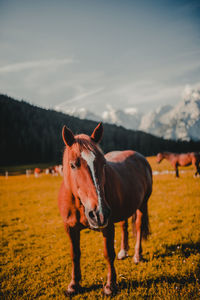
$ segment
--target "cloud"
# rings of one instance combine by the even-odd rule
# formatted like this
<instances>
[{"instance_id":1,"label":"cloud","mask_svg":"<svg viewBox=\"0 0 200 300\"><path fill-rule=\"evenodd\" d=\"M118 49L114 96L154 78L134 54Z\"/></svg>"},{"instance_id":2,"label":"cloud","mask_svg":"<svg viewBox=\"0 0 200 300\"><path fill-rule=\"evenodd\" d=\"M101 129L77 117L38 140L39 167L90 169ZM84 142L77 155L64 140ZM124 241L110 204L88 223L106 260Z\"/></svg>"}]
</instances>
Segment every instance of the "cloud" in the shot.
<instances>
[{"instance_id":1,"label":"cloud","mask_svg":"<svg viewBox=\"0 0 200 300\"><path fill-rule=\"evenodd\" d=\"M12 64L0 67L0 73L21 72L19 71L29 70L27 69L41 68L54 67L61 66L64 64L69 64L76 63L77 61L71 58L66 58L64 59L51 59L45 60L29 61Z\"/></svg>"},{"instance_id":2,"label":"cloud","mask_svg":"<svg viewBox=\"0 0 200 300\"><path fill-rule=\"evenodd\" d=\"M57 105L56 105L55 109L59 110L60 109L61 109L66 105L70 104L71 106L71 104L80 100L82 100L87 97L97 94L104 90L104 89L105 88L102 87L98 88L94 90L85 91L72 98Z\"/></svg>"}]
</instances>

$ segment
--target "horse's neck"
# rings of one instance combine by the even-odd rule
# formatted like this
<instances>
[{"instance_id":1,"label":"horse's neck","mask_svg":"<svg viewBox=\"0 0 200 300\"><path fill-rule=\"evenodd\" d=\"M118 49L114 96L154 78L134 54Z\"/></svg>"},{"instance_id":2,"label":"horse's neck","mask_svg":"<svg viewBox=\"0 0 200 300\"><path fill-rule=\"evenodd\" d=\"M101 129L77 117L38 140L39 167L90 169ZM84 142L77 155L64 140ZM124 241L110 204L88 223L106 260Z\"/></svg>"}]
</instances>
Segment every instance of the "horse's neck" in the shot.
<instances>
[{"instance_id":1,"label":"horse's neck","mask_svg":"<svg viewBox=\"0 0 200 300\"><path fill-rule=\"evenodd\" d=\"M105 184L104 188L106 193L106 197L108 202L114 197L114 193L116 192L116 189L113 189L113 186L118 186L118 188L120 184L118 175L115 169L112 165L112 163L109 163L107 162L105 170L105 175L106 181L105 179Z\"/></svg>"},{"instance_id":2,"label":"horse's neck","mask_svg":"<svg viewBox=\"0 0 200 300\"><path fill-rule=\"evenodd\" d=\"M105 172L105 178L106 176L105 187L107 187L109 185L111 177L112 179L113 177L114 171L110 164L108 162L106 163Z\"/></svg>"}]
</instances>

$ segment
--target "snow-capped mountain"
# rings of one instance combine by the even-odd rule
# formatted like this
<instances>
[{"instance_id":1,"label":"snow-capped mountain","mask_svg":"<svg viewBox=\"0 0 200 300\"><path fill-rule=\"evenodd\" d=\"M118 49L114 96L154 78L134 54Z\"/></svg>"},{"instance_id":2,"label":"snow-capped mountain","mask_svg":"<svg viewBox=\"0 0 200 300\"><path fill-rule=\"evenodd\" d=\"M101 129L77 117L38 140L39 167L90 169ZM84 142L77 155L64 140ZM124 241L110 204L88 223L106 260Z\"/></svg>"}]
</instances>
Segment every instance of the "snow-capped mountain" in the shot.
<instances>
[{"instance_id":1,"label":"snow-capped mountain","mask_svg":"<svg viewBox=\"0 0 200 300\"><path fill-rule=\"evenodd\" d=\"M200 140L200 91L196 90L192 90L190 94L187 94L183 100L178 103L175 107L163 106L158 109L143 116L140 124L139 129L158 136L163 137L167 139L179 140Z\"/></svg>"},{"instance_id":2,"label":"snow-capped mountain","mask_svg":"<svg viewBox=\"0 0 200 300\"><path fill-rule=\"evenodd\" d=\"M132 107L124 109L125 110L116 110L112 107L111 106L107 106L108 109L102 113L102 119L104 122L113 124L120 125L128 129L136 129L139 127L141 119L141 115L137 110L136 108L132 108Z\"/></svg>"},{"instance_id":3,"label":"snow-capped mountain","mask_svg":"<svg viewBox=\"0 0 200 300\"><path fill-rule=\"evenodd\" d=\"M109 105L102 115L98 115L84 108L65 110L64 112L82 119L86 119L119 125L120 125L128 129L144 131L167 139L179 140L193 140L195 141L200 140L200 90L196 89L196 90L187 88L185 94L184 99L177 104L176 106L164 105L151 112L142 115L137 109L132 107L123 109L115 109Z\"/></svg>"},{"instance_id":4,"label":"snow-capped mountain","mask_svg":"<svg viewBox=\"0 0 200 300\"><path fill-rule=\"evenodd\" d=\"M155 111L151 111L148 113L142 116L141 121L139 127L140 130L149 132L158 131L156 135L160 135L159 131L160 129L162 133L161 125L162 126L160 119L160 118L171 110L172 110L173 107L169 105L165 105L158 107Z\"/></svg>"},{"instance_id":5,"label":"snow-capped mountain","mask_svg":"<svg viewBox=\"0 0 200 300\"><path fill-rule=\"evenodd\" d=\"M137 112L137 109L133 108L127 108L123 110L117 110L112 107L108 105L106 110L103 112L101 116L94 113L84 108L78 108L80 109L75 108L69 109L65 109L64 112L70 115L72 115L81 119L85 119L97 121L102 121L106 123L115 124L119 126L121 125L122 126L128 129L137 129L139 126L141 118L141 114Z\"/></svg>"}]
</instances>

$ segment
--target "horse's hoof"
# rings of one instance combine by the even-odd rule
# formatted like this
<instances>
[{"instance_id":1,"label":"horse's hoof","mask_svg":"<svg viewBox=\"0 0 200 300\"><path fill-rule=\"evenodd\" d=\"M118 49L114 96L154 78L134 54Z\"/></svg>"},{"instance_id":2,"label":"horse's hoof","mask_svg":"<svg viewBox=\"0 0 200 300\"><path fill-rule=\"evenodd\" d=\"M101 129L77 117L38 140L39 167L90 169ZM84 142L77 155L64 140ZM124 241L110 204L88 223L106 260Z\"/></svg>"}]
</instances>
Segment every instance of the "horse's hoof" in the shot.
<instances>
[{"instance_id":1,"label":"horse's hoof","mask_svg":"<svg viewBox=\"0 0 200 300\"><path fill-rule=\"evenodd\" d=\"M82 291L82 287L78 284L69 284L67 290L64 292L65 296L72 296L81 292Z\"/></svg>"},{"instance_id":2,"label":"horse's hoof","mask_svg":"<svg viewBox=\"0 0 200 300\"><path fill-rule=\"evenodd\" d=\"M141 255L137 256L139 255L134 255L133 260L135 264L139 264L142 260L142 256Z\"/></svg>"},{"instance_id":3,"label":"horse's hoof","mask_svg":"<svg viewBox=\"0 0 200 300\"><path fill-rule=\"evenodd\" d=\"M200 176L198 173L197 175L193 175L194 178L199 178Z\"/></svg>"},{"instance_id":4,"label":"horse's hoof","mask_svg":"<svg viewBox=\"0 0 200 300\"><path fill-rule=\"evenodd\" d=\"M107 296L110 296L115 294L116 292L116 285L114 284L112 285L105 285L103 288L103 294Z\"/></svg>"},{"instance_id":5,"label":"horse's hoof","mask_svg":"<svg viewBox=\"0 0 200 300\"><path fill-rule=\"evenodd\" d=\"M121 260L124 259L128 257L128 251L127 251L123 249L121 249L118 254L117 258L119 259L117 260Z\"/></svg>"}]
</instances>

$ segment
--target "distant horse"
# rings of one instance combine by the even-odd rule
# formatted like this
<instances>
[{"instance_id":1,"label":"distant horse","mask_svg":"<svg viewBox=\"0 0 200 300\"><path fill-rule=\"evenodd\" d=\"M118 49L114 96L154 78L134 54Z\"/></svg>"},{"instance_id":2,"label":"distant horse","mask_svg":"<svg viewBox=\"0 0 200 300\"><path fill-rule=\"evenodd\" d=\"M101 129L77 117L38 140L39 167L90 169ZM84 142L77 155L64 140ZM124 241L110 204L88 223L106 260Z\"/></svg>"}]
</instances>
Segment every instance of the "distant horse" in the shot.
<instances>
[{"instance_id":1,"label":"distant horse","mask_svg":"<svg viewBox=\"0 0 200 300\"><path fill-rule=\"evenodd\" d=\"M61 165L56 165L55 167L54 165L55 174L58 175L63 176L63 166Z\"/></svg>"},{"instance_id":2,"label":"distant horse","mask_svg":"<svg viewBox=\"0 0 200 300\"><path fill-rule=\"evenodd\" d=\"M150 166L146 159L140 154L131 150L111 152L105 155L105 157L98 144L102 138L103 130L102 123L99 123L90 136L83 134L74 136L71 130L64 126L62 133L63 139L66 146L63 158L63 173L64 179L59 192L58 202L60 213L63 219L65 228L70 240L72 264L72 279L65 294L70 295L81 291L81 287L79 283L81 279L80 258L80 230L88 227L92 229L101 231L103 235L104 247L104 256L108 264L108 269L107 282L103 290L105 295L110 295L116 290L116 274L114 264L115 255L114 244L114 222L121 222L122 233L121 250L118 255L119 260L128 256L128 219L131 215L136 227L136 241L135 252L133 260L137 264L142 258L141 238L147 238L149 231L147 203L152 191L152 171Z\"/></svg>"},{"instance_id":3,"label":"distant horse","mask_svg":"<svg viewBox=\"0 0 200 300\"><path fill-rule=\"evenodd\" d=\"M56 166L51 166L45 169L44 168L44 172L46 175L51 174L53 176L59 176L57 175L63 176L63 166L61 165L54 165ZM36 169L38 169L37 167Z\"/></svg>"},{"instance_id":4,"label":"distant horse","mask_svg":"<svg viewBox=\"0 0 200 300\"><path fill-rule=\"evenodd\" d=\"M49 174L53 175L54 177L55 173L55 170L54 166L51 166L47 169L49 169Z\"/></svg>"},{"instance_id":5,"label":"distant horse","mask_svg":"<svg viewBox=\"0 0 200 300\"><path fill-rule=\"evenodd\" d=\"M200 176L200 165L199 167L200 161L200 155L199 153L191 152L192 153L179 154L167 152L162 152L164 153L158 153L157 156L157 162L160 163L164 158L168 160L171 164L175 170L176 174L176 177L180 177L179 176L178 166L188 166L192 164L196 169L195 175L196 177L198 173Z\"/></svg>"},{"instance_id":6,"label":"distant horse","mask_svg":"<svg viewBox=\"0 0 200 300\"><path fill-rule=\"evenodd\" d=\"M45 173L47 174L51 174L53 176L59 176L57 175L63 176L63 169L62 165L54 165L56 166L52 166L46 169Z\"/></svg>"},{"instance_id":7,"label":"distant horse","mask_svg":"<svg viewBox=\"0 0 200 300\"><path fill-rule=\"evenodd\" d=\"M34 174L36 178L40 176L39 175L42 173L42 169L36 167L34 170Z\"/></svg>"}]
</instances>

